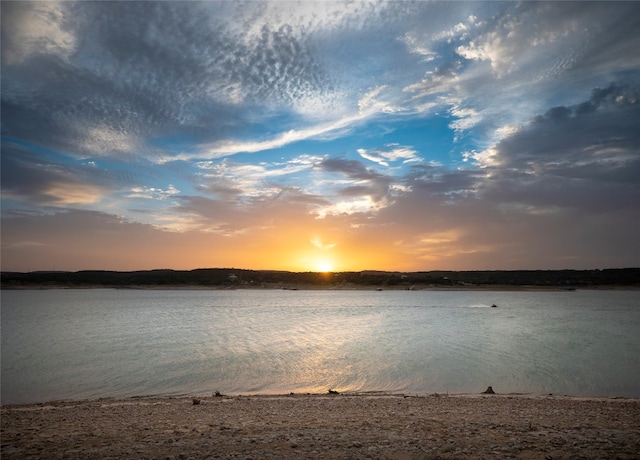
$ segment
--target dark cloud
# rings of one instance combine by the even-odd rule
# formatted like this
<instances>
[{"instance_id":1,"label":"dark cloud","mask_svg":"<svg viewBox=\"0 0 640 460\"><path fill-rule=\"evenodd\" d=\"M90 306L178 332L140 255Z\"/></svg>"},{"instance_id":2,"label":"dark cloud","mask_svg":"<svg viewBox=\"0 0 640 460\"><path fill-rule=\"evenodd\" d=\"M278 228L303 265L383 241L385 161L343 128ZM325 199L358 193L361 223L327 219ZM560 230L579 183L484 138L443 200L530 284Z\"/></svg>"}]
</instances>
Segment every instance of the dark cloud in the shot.
<instances>
[{"instance_id":1,"label":"dark cloud","mask_svg":"<svg viewBox=\"0 0 640 460\"><path fill-rule=\"evenodd\" d=\"M340 196L349 197L355 197L369 195L375 195L380 191L369 186L361 185L352 186L341 188L338 192Z\"/></svg>"},{"instance_id":2,"label":"dark cloud","mask_svg":"<svg viewBox=\"0 0 640 460\"><path fill-rule=\"evenodd\" d=\"M573 69L576 74L585 73L591 74L604 71L617 72L628 69L636 69L640 62L640 57L636 51L640 45L640 28L638 28L637 18L640 14L640 4L636 2L616 2L614 6L610 2L602 1L596 2L584 2L574 3L569 18L573 17L582 24L589 38L580 50L580 59L574 63ZM555 2L557 8L562 8L563 2ZM570 6L572 2L566 2L565 8ZM558 10L557 14L562 14L563 10Z\"/></svg>"},{"instance_id":3,"label":"dark cloud","mask_svg":"<svg viewBox=\"0 0 640 460\"><path fill-rule=\"evenodd\" d=\"M637 122L640 118L640 94L635 86L611 85L605 88L594 90L589 100L571 107L556 107L538 117L516 134L503 140L496 146L498 166L492 171L493 183L485 187L486 193L494 199L506 202L517 202L541 206L575 206L592 211L616 208L629 209L637 206L640 195L640 133L637 129Z\"/></svg>"},{"instance_id":4,"label":"dark cloud","mask_svg":"<svg viewBox=\"0 0 640 460\"><path fill-rule=\"evenodd\" d=\"M348 160L341 158L333 158L327 157L315 167L326 172L339 173L354 181L365 182L361 184L345 187L338 191L338 194L345 196L359 196L368 195L379 201L389 193L389 187L393 181L392 177L383 175L365 167L360 161Z\"/></svg>"},{"instance_id":5,"label":"dark cloud","mask_svg":"<svg viewBox=\"0 0 640 460\"><path fill-rule=\"evenodd\" d=\"M232 180L224 178L218 178L214 181L212 181L204 185L199 185L195 188L200 192L219 196L223 198L233 198L239 196L242 192L242 188L235 185Z\"/></svg>"},{"instance_id":6,"label":"dark cloud","mask_svg":"<svg viewBox=\"0 0 640 460\"><path fill-rule=\"evenodd\" d=\"M477 185L478 181L484 177L484 174L477 171L464 170L458 171L453 171L447 168L425 165L413 165L410 172L405 179L405 183L410 186L425 192L430 195L446 195L449 199L454 194L460 193L464 194L472 192Z\"/></svg>"},{"instance_id":7,"label":"dark cloud","mask_svg":"<svg viewBox=\"0 0 640 460\"><path fill-rule=\"evenodd\" d=\"M250 94L257 98L264 98L280 103L290 104L298 98L304 97L314 93L328 84L323 68L315 60L308 47L294 36L291 26L282 26L276 30L272 30L268 25L264 25L259 39L251 45L251 49L239 59L239 66L242 70L238 76L244 82L243 86L251 89Z\"/></svg>"},{"instance_id":8,"label":"dark cloud","mask_svg":"<svg viewBox=\"0 0 640 460\"><path fill-rule=\"evenodd\" d=\"M620 83L594 89L589 100L572 106L558 106L535 118L515 134L504 139L494 147L494 155L483 170L475 171L441 172L436 168L414 167L414 173L409 178L417 194L420 190L432 197L437 193L447 194L458 191L458 198L468 195L478 202L514 215L521 214L535 216L542 222L545 214L577 212L586 219L591 214L609 215L613 227L628 225L627 215L637 213L637 204L640 200L640 133L637 129L637 122L640 118L640 95L636 85ZM526 219L535 226L535 219Z\"/></svg>"},{"instance_id":9,"label":"dark cloud","mask_svg":"<svg viewBox=\"0 0 640 460\"><path fill-rule=\"evenodd\" d=\"M341 158L334 158L328 157L319 163L317 167L324 171L341 173L351 178L361 180L370 180L375 178L382 177L379 174L365 167L361 162L353 160L349 160Z\"/></svg>"},{"instance_id":10,"label":"dark cloud","mask_svg":"<svg viewBox=\"0 0 640 460\"><path fill-rule=\"evenodd\" d=\"M32 205L48 205L92 203L98 200L109 192L115 190L113 174L108 174L89 165L79 165L71 166L49 160L44 155L35 155L29 150L17 144L9 142L2 142L2 192L4 196Z\"/></svg>"},{"instance_id":11,"label":"dark cloud","mask_svg":"<svg viewBox=\"0 0 640 460\"><path fill-rule=\"evenodd\" d=\"M14 195L21 195L27 197L34 195L38 195L48 186L46 185L56 178L60 179L61 172L53 171L45 164L43 165L42 159L17 145L5 141L2 146L2 155L1 184L3 193L8 193Z\"/></svg>"}]
</instances>

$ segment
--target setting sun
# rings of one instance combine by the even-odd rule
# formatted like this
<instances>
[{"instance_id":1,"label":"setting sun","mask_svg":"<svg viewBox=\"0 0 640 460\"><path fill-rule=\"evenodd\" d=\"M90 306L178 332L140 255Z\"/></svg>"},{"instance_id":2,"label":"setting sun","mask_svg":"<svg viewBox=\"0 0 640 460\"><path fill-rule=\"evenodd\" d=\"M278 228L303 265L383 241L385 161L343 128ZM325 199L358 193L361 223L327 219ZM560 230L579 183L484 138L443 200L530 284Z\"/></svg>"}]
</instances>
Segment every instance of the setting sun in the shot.
<instances>
[{"instance_id":1,"label":"setting sun","mask_svg":"<svg viewBox=\"0 0 640 460\"><path fill-rule=\"evenodd\" d=\"M333 266L330 262L326 261L320 261L316 266L317 271L322 272L329 272L333 271Z\"/></svg>"}]
</instances>

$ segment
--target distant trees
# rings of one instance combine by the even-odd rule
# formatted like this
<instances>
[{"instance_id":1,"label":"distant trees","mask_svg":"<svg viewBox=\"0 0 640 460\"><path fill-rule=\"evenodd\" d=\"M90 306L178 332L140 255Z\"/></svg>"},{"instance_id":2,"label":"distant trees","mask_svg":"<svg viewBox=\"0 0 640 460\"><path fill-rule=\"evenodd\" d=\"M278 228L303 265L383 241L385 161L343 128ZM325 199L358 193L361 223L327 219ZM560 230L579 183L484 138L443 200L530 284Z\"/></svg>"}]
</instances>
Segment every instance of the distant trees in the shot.
<instances>
[{"instance_id":1,"label":"distant trees","mask_svg":"<svg viewBox=\"0 0 640 460\"><path fill-rule=\"evenodd\" d=\"M446 287L450 286L461 287L470 285L499 286L575 287L614 286L640 286L640 268L592 270L534 270L512 271L457 271L393 272L371 271L327 273L235 269L231 268L216 268L185 271L167 269L143 271L119 272L114 271L36 272L23 273L1 272L1 287L5 289L26 287L173 287L199 286L204 287L259 287L282 288L291 287L366 286L400 288Z\"/></svg>"}]
</instances>

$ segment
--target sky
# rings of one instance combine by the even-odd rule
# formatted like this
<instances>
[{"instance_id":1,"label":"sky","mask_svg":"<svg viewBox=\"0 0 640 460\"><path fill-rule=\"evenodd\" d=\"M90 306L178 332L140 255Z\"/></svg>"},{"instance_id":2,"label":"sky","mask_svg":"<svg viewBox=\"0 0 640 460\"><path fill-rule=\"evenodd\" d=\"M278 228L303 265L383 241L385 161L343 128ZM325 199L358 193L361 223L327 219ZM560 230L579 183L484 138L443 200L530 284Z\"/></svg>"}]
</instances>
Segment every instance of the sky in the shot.
<instances>
[{"instance_id":1,"label":"sky","mask_svg":"<svg viewBox=\"0 0 640 460\"><path fill-rule=\"evenodd\" d=\"M1 267L3 271L192 269L214 267L303 271L587 269L639 267L640 258L640 2L576 2L281 1L1 2Z\"/></svg>"}]
</instances>

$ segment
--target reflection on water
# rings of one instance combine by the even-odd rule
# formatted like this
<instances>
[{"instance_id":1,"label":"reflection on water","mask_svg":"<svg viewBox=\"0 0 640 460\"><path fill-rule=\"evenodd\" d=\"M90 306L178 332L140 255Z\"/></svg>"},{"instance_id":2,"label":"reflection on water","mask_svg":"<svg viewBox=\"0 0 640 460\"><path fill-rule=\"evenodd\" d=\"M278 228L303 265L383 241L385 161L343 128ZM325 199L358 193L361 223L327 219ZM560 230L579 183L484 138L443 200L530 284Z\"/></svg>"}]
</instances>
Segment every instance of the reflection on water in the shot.
<instances>
[{"instance_id":1,"label":"reflection on water","mask_svg":"<svg viewBox=\"0 0 640 460\"><path fill-rule=\"evenodd\" d=\"M63 290L55 291L2 291L2 403L159 394L264 393L347 391L442 392L478 392L490 385L497 391L640 397L640 293L611 291L541 292L423 291L165 291L104 290Z\"/></svg>"}]
</instances>

